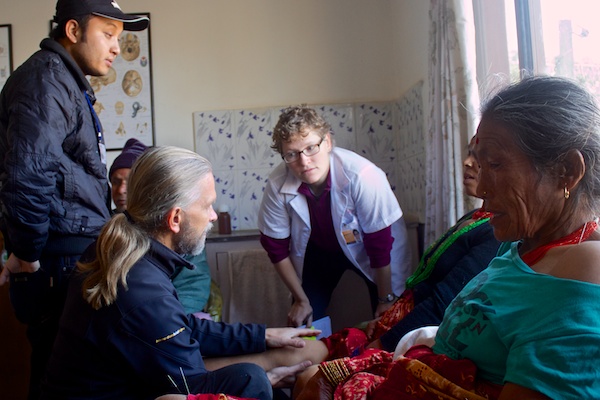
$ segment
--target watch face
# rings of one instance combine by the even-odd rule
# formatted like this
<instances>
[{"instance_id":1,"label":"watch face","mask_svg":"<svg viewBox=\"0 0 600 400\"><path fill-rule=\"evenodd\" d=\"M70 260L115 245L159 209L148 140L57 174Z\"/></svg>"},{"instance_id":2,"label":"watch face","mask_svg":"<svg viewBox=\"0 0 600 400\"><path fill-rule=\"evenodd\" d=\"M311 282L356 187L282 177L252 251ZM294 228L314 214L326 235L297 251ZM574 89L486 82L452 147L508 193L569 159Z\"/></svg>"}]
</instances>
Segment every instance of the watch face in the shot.
<instances>
[{"instance_id":1,"label":"watch face","mask_svg":"<svg viewBox=\"0 0 600 400\"><path fill-rule=\"evenodd\" d=\"M396 298L396 296L392 293L393 294L389 294L384 298L380 298L378 299L380 303L389 303L395 300Z\"/></svg>"}]
</instances>

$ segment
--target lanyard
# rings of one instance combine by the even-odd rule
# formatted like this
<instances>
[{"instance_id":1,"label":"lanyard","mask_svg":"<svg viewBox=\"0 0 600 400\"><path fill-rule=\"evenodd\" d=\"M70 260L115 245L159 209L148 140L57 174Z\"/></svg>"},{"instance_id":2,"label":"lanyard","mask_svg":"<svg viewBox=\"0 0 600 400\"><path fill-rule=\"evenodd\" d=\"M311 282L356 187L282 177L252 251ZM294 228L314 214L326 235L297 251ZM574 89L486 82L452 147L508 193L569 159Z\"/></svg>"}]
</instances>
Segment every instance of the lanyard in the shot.
<instances>
[{"instance_id":1,"label":"lanyard","mask_svg":"<svg viewBox=\"0 0 600 400\"><path fill-rule=\"evenodd\" d=\"M94 109L90 98L86 90L84 94L91 112L94 123L95 129L97 133L97 138L99 151L102 163L106 166L106 147L104 143L103 133L101 124L97 114Z\"/></svg>"}]
</instances>

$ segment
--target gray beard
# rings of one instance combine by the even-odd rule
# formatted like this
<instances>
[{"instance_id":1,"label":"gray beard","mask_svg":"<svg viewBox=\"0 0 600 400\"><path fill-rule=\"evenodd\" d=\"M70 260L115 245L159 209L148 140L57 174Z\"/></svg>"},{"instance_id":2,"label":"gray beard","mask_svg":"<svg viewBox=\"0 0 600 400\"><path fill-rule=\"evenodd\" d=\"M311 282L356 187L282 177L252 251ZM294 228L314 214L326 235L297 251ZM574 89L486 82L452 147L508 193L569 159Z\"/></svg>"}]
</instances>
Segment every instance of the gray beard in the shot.
<instances>
[{"instance_id":1,"label":"gray beard","mask_svg":"<svg viewBox=\"0 0 600 400\"><path fill-rule=\"evenodd\" d=\"M188 226L185 226L183 231L179 237L176 244L176 252L179 254L184 254L193 256L201 254L205 247L206 238L209 231L213 229L213 224L209 223L198 240L197 239L196 232Z\"/></svg>"}]
</instances>

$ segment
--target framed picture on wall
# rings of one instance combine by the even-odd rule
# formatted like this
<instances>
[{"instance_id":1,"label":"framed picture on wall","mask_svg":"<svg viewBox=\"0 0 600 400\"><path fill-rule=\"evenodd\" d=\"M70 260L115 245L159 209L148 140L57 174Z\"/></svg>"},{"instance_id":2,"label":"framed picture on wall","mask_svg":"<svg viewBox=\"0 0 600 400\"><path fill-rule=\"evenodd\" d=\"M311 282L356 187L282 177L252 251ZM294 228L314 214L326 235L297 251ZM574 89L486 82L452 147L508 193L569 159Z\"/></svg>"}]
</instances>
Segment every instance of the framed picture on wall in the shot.
<instances>
[{"instance_id":1,"label":"framed picture on wall","mask_svg":"<svg viewBox=\"0 0 600 400\"><path fill-rule=\"evenodd\" d=\"M148 146L154 145L154 123L151 46L149 25L147 29L137 32L123 31L119 39L120 53L113 63L110 72L106 76L94 77L88 77L96 96L95 110L98 115L104 130L105 142L107 150L121 150L129 138L136 138ZM132 13L136 15L144 15L150 18L150 13Z\"/></svg>"},{"instance_id":2,"label":"framed picture on wall","mask_svg":"<svg viewBox=\"0 0 600 400\"><path fill-rule=\"evenodd\" d=\"M6 81L10 75L13 71L12 45L11 24L0 25L0 90L2 89Z\"/></svg>"}]
</instances>

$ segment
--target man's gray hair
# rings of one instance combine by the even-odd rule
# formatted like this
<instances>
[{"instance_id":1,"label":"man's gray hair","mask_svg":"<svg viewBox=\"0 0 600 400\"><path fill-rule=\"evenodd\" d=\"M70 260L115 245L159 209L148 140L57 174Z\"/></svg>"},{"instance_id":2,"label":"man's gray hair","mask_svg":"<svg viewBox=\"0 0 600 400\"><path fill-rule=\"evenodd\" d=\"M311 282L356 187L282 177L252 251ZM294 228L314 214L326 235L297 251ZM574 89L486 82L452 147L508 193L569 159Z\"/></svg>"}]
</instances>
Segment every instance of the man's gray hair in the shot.
<instances>
[{"instance_id":1,"label":"man's gray hair","mask_svg":"<svg viewBox=\"0 0 600 400\"><path fill-rule=\"evenodd\" d=\"M152 233L163 228L165 216L173 207L178 206L185 209L202 195L195 184L213 171L209 161L193 151L171 146L149 148L133 165L128 181L127 198L127 210L137 225L147 232Z\"/></svg>"},{"instance_id":2,"label":"man's gray hair","mask_svg":"<svg viewBox=\"0 0 600 400\"><path fill-rule=\"evenodd\" d=\"M83 297L96 309L109 305L116 300L118 285L127 286L127 274L133 265L146 254L150 246L151 238L167 228L166 221L167 214L175 207L185 209L202 196L197 183L213 172L209 161L192 151L175 147L152 147L144 152L133 165L129 178L127 193L127 211L113 216L103 227L96 244L96 259L87 263L78 263L79 270L88 273L83 285Z\"/></svg>"}]
</instances>

